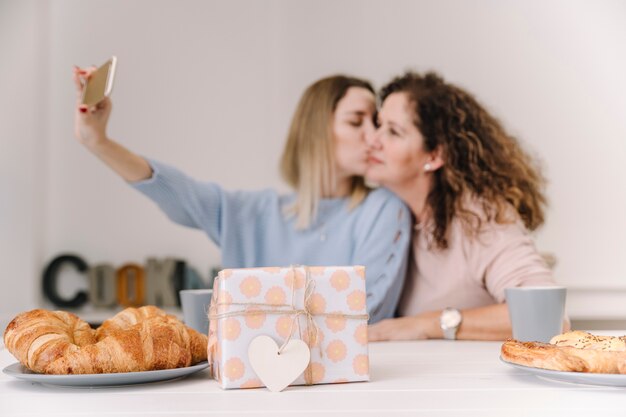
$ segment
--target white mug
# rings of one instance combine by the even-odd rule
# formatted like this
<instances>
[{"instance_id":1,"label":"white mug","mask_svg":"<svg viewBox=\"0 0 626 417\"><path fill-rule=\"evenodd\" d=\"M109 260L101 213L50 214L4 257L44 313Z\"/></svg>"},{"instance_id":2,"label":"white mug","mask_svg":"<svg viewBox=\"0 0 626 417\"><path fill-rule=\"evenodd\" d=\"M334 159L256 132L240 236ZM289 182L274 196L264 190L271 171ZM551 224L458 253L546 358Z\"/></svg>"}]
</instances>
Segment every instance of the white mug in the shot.
<instances>
[{"instance_id":1,"label":"white mug","mask_svg":"<svg viewBox=\"0 0 626 417\"><path fill-rule=\"evenodd\" d=\"M552 337L562 333L565 311L566 287L546 286L544 287L522 287L506 288L505 292L513 333L513 338L522 341L535 341L548 343Z\"/></svg>"},{"instance_id":2,"label":"white mug","mask_svg":"<svg viewBox=\"0 0 626 417\"><path fill-rule=\"evenodd\" d=\"M188 289L179 291L183 315L184 323L188 326L203 334L208 334L209 321L208 318L208 311L210 306L213 290L211 289Z\"/></svg>"}]
</instances>

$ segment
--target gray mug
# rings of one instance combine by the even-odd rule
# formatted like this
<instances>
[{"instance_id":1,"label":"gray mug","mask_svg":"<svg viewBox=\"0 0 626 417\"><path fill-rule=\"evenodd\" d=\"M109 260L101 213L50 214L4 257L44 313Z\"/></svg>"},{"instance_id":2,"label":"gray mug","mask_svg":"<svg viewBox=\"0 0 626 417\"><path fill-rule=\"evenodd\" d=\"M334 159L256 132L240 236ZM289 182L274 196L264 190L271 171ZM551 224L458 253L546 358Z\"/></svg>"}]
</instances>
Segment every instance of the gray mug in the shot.
<instances>
[{"instance_id":1,"label":"gray mug","mask_svg":"<svg viewBox=\"0 0 626 417\"><path fill-rule=\"evenodd\" d=\"M505 294L512 326L513 338L522 341L535 341L548 343L552 337L562 333L565 310L566 287L546 286L544 287L518 287L505 289Z\"/></svg>"},{"instance_id":2,"label":"gray mug","mask_svg":"<svg viewBox=\"0 0 626 417\"><path fill-rule=\"evenodd\" d=\"M184 321L185 324L203 334L207 335L208 333L209 322L208 317L208 310L210 306L213 290L211 289L188 289L179 291Z\"/></svg>"}]
</instances>

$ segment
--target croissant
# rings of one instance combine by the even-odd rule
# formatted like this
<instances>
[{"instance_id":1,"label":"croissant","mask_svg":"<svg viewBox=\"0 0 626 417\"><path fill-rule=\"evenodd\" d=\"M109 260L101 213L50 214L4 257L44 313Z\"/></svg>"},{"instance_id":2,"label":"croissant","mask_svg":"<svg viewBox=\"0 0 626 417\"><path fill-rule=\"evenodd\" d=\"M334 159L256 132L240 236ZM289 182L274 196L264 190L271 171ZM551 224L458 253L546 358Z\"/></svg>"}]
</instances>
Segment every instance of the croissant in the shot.
<instances>
[{"instance_id":1,"label":"croissant","mask_svg":"<svg viewBox=\"0 0 626 417\"><path fill-rule=\"evenodd\" d=\"M138 308L127 308L117 314L113 317L104 321L100 327L96 330L96 335L98 342L109 336L121 331L126 331L143 322L153 322L156 320L161 320L167 325L171 326L178 329L181 339L176 343L181 344L186 350L190 351L192 364L207 360L207 337L192 329L186 326L174 316L166 314L163 310L153 306L146 306Z\"/></svg>"},{"instance_id":2,"label":"croissant","mask_svg":"<svg viewBox=\"0 0 626 417\"><path fill-rule=\"evenodd\" d=\"M114 316L104 321L96 330L96 336L98 340L101 340L115 331L125 330L142 321L155 317L167 317L168 315L162 310L154 306L145 306L137 308L127 308Z\"/></svg>"},{"instance_id":3,"label":"croissant","mask_svg":"<svg viewBox=\"0 0 626 417\"><path fill-rule=\"evenodd\" d=\"M19 315L10 322L4 333L4 343L6 347L19 361L23 365L35 372L43 373L50 363L62 356L78 351L81 347L92 345L97 342L95 332L85 321L71 313L60 311L51 311L36 309Z\"/></svg>"},{"instance_id":4,"label":"croissant","mask_svg":"<svg viewBox=\"0 0 626 417\"><path fill-rule=\"evenodd\" d=\"M129 372L175 368L188 366L206 359L207 338L156 307L144 307L139 309L129 308L103 323L102 329L95 330L71 313L36 310L20 314L10 323L5 332L4 339L7 349L24 365L36 372L51 374L83 374Z\"/></svg>"},{"instance_id":5,"label":"croissant","mask_svg":"<svg viewBox=\"0 0 626 417\"><path fill-rule=\"evenodd\" d=\"M203 351L206 359L206 337L167 317L154 317L142 321L124 330L115 331L95 344L87 346L65 355L48 365L45 371L51 374L82 374L124 372L130 372L176 368L189 366L193 363L192 346L192 331L201 338L205 338ZM196 343L195 347L199 347L202 343ZM196 354L196 360L201 355Z\"/></svg>"}]
</instances>

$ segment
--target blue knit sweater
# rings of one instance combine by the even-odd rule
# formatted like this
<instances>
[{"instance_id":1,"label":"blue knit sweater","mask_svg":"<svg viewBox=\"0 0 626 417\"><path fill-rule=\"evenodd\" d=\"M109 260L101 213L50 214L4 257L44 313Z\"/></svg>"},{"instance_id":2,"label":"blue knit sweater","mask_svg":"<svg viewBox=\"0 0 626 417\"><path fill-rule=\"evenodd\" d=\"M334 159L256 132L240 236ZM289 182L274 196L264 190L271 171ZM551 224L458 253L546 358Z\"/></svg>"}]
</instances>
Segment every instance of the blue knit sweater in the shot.
<instances>
[{"instance_id":1,"label":"blue knit sweater","mask_svg":"<svg viewBox=\"0 0 626 417\"><path fill-rule=\"evenodd\" d=\"M322 199L317 217L307 230L295 230L295 217L284 215L284 208L295 201L295 194L281 195L272 190L228 192L215 183L194 180L176 169L161 163L149 160L154 172L152 178L130 184L153 200L171 220L185 226L201 229L221 248L223 268L302 265L319 266L365 265L366 271L367 305L371 323L394 315L402 288L408 262L411 220L409 211L402 202L386 189L377 189L371 192L361 204L349 211L349 198Z\"/></svg>"}]
</instances>

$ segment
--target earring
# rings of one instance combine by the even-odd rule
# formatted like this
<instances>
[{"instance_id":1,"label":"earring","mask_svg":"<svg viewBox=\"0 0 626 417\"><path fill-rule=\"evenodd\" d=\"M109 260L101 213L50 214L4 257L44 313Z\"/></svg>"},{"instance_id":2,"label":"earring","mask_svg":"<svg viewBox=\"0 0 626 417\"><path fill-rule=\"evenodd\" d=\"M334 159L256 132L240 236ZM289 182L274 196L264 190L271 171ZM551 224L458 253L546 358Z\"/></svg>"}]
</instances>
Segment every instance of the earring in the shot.
<instances>
[{"instance_id":1,"label":"earring","mask_svg":"<svg viewBox=\"0 0 626 417\"><path fill-rule=\"evenodd\" d=\"M424 166L424 170L426 171L430 171L431 169L431 164L427 163Z\"/></svg>"}]
</instances>

